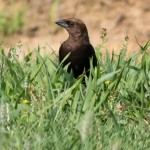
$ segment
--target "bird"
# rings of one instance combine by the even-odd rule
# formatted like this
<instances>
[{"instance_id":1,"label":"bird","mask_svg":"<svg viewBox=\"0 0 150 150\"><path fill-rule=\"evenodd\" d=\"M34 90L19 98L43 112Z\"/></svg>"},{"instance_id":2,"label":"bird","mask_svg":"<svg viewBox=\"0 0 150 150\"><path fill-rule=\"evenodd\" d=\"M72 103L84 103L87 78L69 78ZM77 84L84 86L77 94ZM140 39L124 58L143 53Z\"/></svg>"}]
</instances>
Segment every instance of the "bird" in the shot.
<instances>
[{"instance_id":1,"label":"bird","mask_svg":"<svg viewBox=\"0 0 150 150\"><path fill-rule=\"evenodd\" d=\"M97 66L97 59L94 48L93 47L90 43L89 39L88 32L87 28L83 21L79 20L81 19L71 18L67 18L65 19L60 19L55 22L58 25L66 29L69 35L68 39L64 41L61 45L59 49L59 58L60 64L62 61L63 66L69 64L67 72L69 72L70 74L71 70L72 70L74 77L77 78L82 74L85 73L85 74L88 78L90 71L90 59L92 59L93 68ZM63 59L66 58L65 60Z\"/></svg>"}]
</instances>

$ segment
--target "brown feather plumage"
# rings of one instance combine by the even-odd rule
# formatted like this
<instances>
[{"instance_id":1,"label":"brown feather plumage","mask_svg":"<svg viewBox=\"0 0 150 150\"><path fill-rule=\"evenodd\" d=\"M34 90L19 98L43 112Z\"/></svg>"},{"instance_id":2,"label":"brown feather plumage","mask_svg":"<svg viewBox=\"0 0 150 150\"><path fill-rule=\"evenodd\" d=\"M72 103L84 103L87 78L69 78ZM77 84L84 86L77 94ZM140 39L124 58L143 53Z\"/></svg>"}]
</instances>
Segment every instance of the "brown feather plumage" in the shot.
<instances>
[{"instance_id":1,"label":"brown feather plumage","mask_svg":"<svg viewBox=\"0 0 150 150\"><path fill-rule=\"evenodd\" d=\"M90 43L88 33L86 26L81 20L72 18L68 18L70 19L62 19L57 21L56 24L60 25L59 26L63 27L68 31L69 35L68 39L61 44L59 51L59 57L60 63L70 52L70 54L63 64L64 66L69 63L70 63L69 68L68 66L68 71L69 73L72 69L75 78L79 77L85 70L87 76L89 76L90 62L90 58L94 59L93 60L93 65L94 67L97 66L97 60L93 46Z\"/></svg>"}]
</instances>

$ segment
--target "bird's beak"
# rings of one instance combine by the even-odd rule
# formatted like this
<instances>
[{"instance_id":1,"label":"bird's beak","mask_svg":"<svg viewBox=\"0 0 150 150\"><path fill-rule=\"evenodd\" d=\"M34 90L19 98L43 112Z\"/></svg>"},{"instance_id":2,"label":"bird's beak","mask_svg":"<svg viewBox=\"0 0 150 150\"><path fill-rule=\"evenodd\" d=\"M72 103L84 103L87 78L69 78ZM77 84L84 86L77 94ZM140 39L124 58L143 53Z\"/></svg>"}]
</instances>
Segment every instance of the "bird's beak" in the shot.
<instances>
[{"instance_id":1,"label":"bird's beak","mask_svg":"<svg viewBox=\"0 0 150 150\"><path fill-rule=\"evenodd\" d=\"M56 24L60 26L65 28L69 26L68 25L65 20L61 19L63 20L59 20L55 22Z\"/></svg>"}]
</instances>

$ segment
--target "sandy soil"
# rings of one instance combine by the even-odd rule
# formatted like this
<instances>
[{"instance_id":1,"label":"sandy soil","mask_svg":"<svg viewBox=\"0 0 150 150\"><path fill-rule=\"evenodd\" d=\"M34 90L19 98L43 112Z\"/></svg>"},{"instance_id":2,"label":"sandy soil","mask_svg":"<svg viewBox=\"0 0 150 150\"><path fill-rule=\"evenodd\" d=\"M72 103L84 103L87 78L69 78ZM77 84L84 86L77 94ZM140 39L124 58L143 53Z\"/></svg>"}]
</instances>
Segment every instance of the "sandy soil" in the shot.
<instances>
[{"instance_id":1,"label":"sandy soil","mask_svg":"<svg viewBox=\"0 0 150 150\"><path fill-rule=\"evenodd\" d=\"M24 51L26 51L28 47L32 49L39 45L42 47L47 47L48 52L52 49L58 51L60 45L68 36L67 32L59 27L54 23L57 19L62 18L74 17L83 20L87 26L89 33L91 43L95 46L99 45L101 41L100 37L102 33L102 29L105 28L107 29L107 46L110 51L113 49L117 49L121 47L124 41L124 39L127 35L129 38L128 44L129 46L129 52L136 50L139 48L136 42L135 36L137 38L140 44L142 44L150 39L150 9L149 0L121 0L123 1L117 0L77 0L73 1L67 0L44 0L40 1L36 0L28 0L20 1L18 0L13 8L16 13L18 9L25 6L27 7L26 12L24 18L24 25L22 29L22 34L15 34L8 37L3 37L3 41L4 41L2 46L6 47L10 47L16 43L20 40L22 42ZM5 1L0 0L1 5L0 7L0 11L5 8L12 4L10 0Z\"/></svg>"}]
</instances>

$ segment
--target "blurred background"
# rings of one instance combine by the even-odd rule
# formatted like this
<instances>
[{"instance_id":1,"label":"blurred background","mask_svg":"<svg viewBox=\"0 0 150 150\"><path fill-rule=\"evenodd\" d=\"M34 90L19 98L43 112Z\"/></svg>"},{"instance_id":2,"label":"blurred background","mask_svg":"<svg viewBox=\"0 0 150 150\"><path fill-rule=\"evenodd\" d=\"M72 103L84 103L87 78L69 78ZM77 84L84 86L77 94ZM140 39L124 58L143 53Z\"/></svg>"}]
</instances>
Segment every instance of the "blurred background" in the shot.
<instances>
[{"instance_id":1,"label":"blurred background","mask_svg":"<svg viewBox=\"0 0 150 150\"><path fill-rule=\"evenodd\" d=\"M122 45L126 36L130 37L128 41L129 47L128 51L133 51L138 49L136 38L141 45L150 40L150 5L149 0L84 0L73 0L75 1L67 0L41 0L0 0L0 46L6 48L13 46L19 41L21 41L23 50L26 51L29 47L31 50L39 45L42 47L47 47L48 52L51 48L58 51L60 45L68 36L67 32L63 29L57 26L54 22L58 19L63 18L74 17L83 20L87 26L89 33L91 43L95 47L101 43L101 36L103 28L107 28L107 42L106 44L109 50L120 48Z\"/></svg>"}]
</instances>

